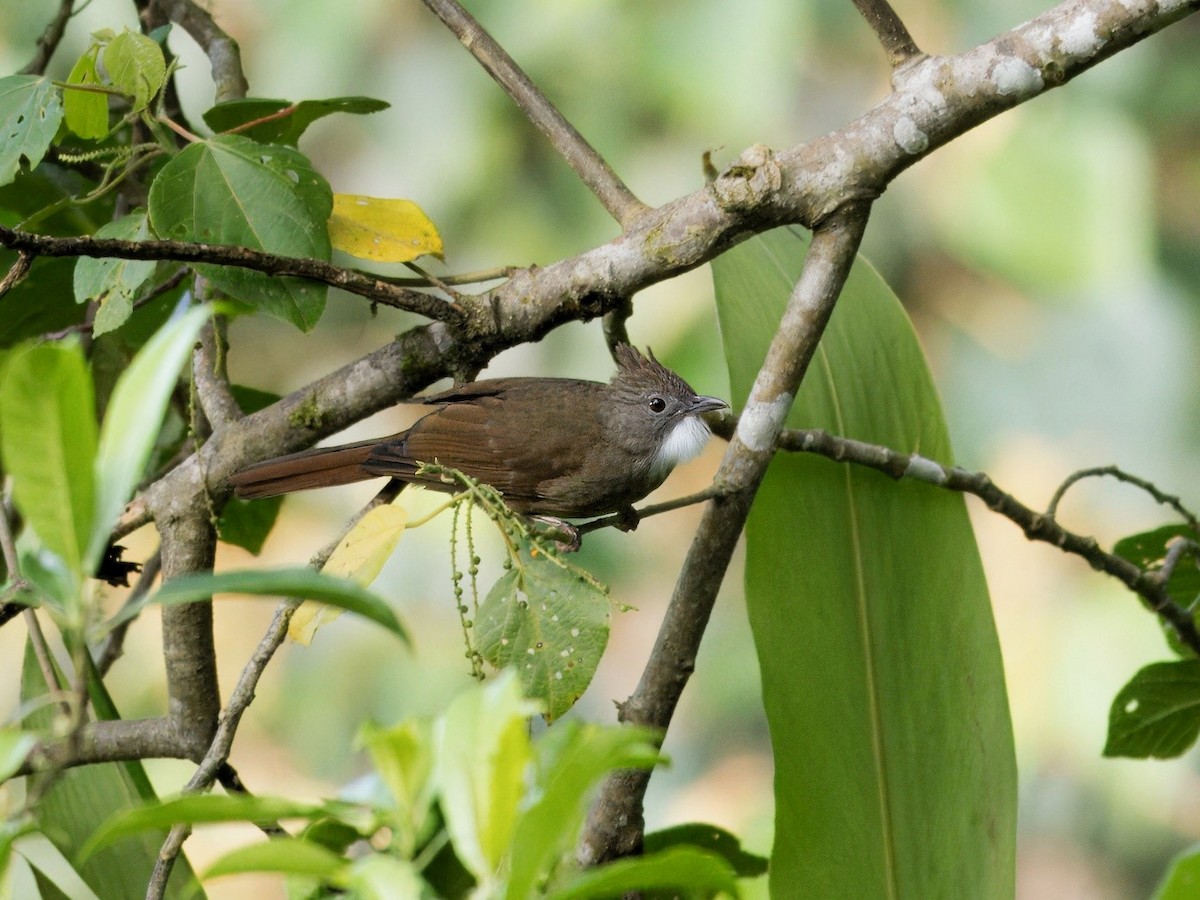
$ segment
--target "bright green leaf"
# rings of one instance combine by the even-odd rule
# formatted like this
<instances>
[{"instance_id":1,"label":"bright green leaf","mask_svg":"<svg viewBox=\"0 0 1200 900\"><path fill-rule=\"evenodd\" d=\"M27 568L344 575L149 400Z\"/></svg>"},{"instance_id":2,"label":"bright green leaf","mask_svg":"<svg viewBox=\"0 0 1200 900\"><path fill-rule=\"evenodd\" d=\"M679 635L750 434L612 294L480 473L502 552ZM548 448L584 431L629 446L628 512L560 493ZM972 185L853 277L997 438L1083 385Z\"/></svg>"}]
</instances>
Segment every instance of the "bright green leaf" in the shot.
<instances>
[{"instance_id":1,"label":"bright green leaf","mask_svg":"<svg viewBox=\"0 0 1200 900\"><path fill-rule=\"evenodd\" d=\"M389 606L375 595L351 581L322 574L307 568L295 568L191 575L169 581L142 604L155 603L166 605L208 601L214 594L237 593L270 597L283 596L316 600L348 610L379 624L407 643L408 636ZM106 624L111 628L136 616L141 611L140 607L126 608Z\"/></svg>"},{"instance_id":2,"label":"bright green leaf","mask_svg":"<svg viewBox=\"0 0 1200 900\"><path fill-rule=\"evenodd\" d=\"M13 75L0 78L0 186L13 181L24 159L31 169L39 164L54 137L63 116L63 110L58 90L45 78L29 75Z\"/></svg>"},{"instance_id":3,"label":"bright green leaf","mask_svg":"<svg viewBox=\"0 0 1200 900\"><path fill-rule=\"evenodd\" d=\"M1200 895L1200 847L1192 846L1173 860L1166 874L1153 895L1153 900L1193 900Z\"/></svg>"},{"instance_id":4,"label":"bright green leaf","mask_svg":"<svg viewBox=\"0 0 1200 900\"><path fill-rule=\"evenodd\" d=\"M1168 551L1168 545L1177 540L1196 540L1196 534L1186 524L1175 524L1161 527L1122 538L1114 544L1113 552L1142 569L1154 570L1160 568ZM1167 584L1167 591L1171 598L1184 609L1193 610L1200 597L1200 567L1193 556L1184 556L1175 567ZM1192 656L1192 651L1182 644L1173 628L1164 625L1168 640L1174 650L1182 656Z\"/></svg>"},{"instance_id":5,"label":"bright green leaf","mask_svg":"<svg viewBox=\"0 0 1200 900\"><path fill-rule=\"evenodd\" d=\"M428 885L411 862L379 854L372 854L354 861L344 880L346 889L350 896L373 900L421 900L433 896Z\"/></svg>"},{"instance_id":6,"label":"bright green leaf","mask_svg":"<svg viewBox=\"0 0 1200 900\"><path fill-rule=\"evenodd\" d=\"M522 900L535 894L535 887L550 875L562 855L575 845L586 811L586 801L601 778L616 769L649 768L661 760L654 731L631 727L608 727L564 721L541 737L536 748L538 761L533 803L520 814L513 837L510 872L506 896L512 900Z\"/></svg>"},{"instance_id":7,"label":"bright green leaf","mask_svg":"<svg viewBox=\"0 0 1200 900\"><path fill-rule=\"evenodd\" d=\"M33 733L10 727L2 727L0 731L0 784L8 779L24 762L29 753L37 743L37 738Z\"/></svg>"},{"instance_id":8,"label":"bright green leaf","mask_svg":"<svg viewBox=\"0 0 1200 900\"><path fill-rule=\"evenodd\" d=\"M576 874L563 888L548 893L548 900L583 900L616 897L628 892L668 890L681 896L711 896L712 892L721 891L732 896L737 896L736 874L725 859L713 853L689 847L676 847L654 854L620 860ZM789 892L778 896L804 896Z\"/></svg>"},{"instance_id":9,"label":"bright green leaf","mask_svg":"<svg viewBox=\"0 0 1200 900\"><path fill-rule=\"evenodd\" d=\"M110 817L99 827L80 851L80 857L84 859L122 839L141 832L168 829L179 823L202 824L233 822L274 822L287 819L313 819L327 815L331 809L352 808L345 804L314 804L266 796L209 794L183 796L153 804L130 808Z\"/></svg>"},{"instance_id":10,"label":"bright green leaf","mask_svg":"<svg viewBox=\"0 0 1200 900\"><path fill-rule=\"evenodd\" d=\"M94 399L90 377L79 346L42 344L14 354L6 366L0 396L0 444L6 469L12 476L16 503L45 546L59 556L79 580L94 511L93 462L97 446Z\"/></svg>"},{"instance_id":11,"label":"bright green leaf","mask_svg":"<svg viewBox=\"0 0 1200 900\"><path fill-rule=\"evenodd\" d=\"M47 881L72 900L99 900L97 895L58 847L42 834L28 834L14 842L13 850L22 857Z\"/></svg>"},{"instance_id":12,"label":"bright green leaf","mask_svg":"<svg viewBox=\"0 0 1200 900\"><path fill-rule=\"evenodd\" d=\"M212 313L206 307L196 307L162 327L141 349L118 381L109 401L101 431L95 465L97 488L95 512L90 529L87 557L87 572L94 572L107 546L112 527L141 479L159 431L167 404L184 362L189 358L198 330Z\"/></svg>"},{"instance_id":13,"label":"bright green leaf","mask_svg":"<svg viewBox=\"0 0 1200 900\"><path fill-rule=\"evenodd\" d=\"M149 214L154 230L164 238L248 247L282 255L327 260L331 252L326 225L332 208L332 195L326 182L299 151L281 145L264 145L237 135L222 135L190 145L164 166L152 183L149 196ZM325 308L326 286L288 277L273 277L241 268L203 264L194 267L223 292L307 331L314 326Z\"/></svg>"},{"instance_id":14,"label":"bright green leaf","mask_svg":"<svg viewBox=\"0 0 1200 900\"><path fill-rule=\"evenodd\" d=\"M545 701L547 718L552 721L570 708L588 687L607 643L612 609L607 590L584 572L563 561L550 558L541 553L531 554L528 547L522 547L512 568L496 582L481 605L475 627L480 653L495 668L510 666L518 672L526 695Z\"/></svg>"},{"instance_id":15,"label":"bright green leaf","mask_svg":"<svg viewBox=\"0 0 1200 900\"><path fill-rule=\"evenodd\" d=\"M433 751L431 730L426 723L410 720L385 729L368 723L361 731L359 739L370 755L374 768L394 799L396 809L393 839L406 857L411 855L430 813L433 796Z\"/></svg>"},{"instance_id":16,"label":"bright green leaf","mask_svg":"<svg viewBox=\"0 0 1200 900\"><path fill-rule=\"evenodd\" d=\"M349 865L346 859L324 847L300 838L277 838L240 847L219 857L204 873L204 878L253 872L269 872L319 878L325 880L336 880Z\"/></svg>"},{"instance_id":17,"label":"bright green leaf","mask_svg":"<svg viewBox=\"0 0 1200 900\"><path fill-rule=\"evenodd\" d=\"M68 86L63 93L63 103L66 125L74 133L83 139L98 140L108 135L108 94L99 91L72 89ZM93 43L76 62L67 79L67 85L95 86L101 84L101 78L97 70L98 46Z\"/></svg>"},{"instance_id":18,"label":"bright green leaf","mask_svg":"<svg viewBox=\"0 0 1200 900\"><path fill-rule=\"evenodd\" d=\"M436 764L435 775L441 807L456 855L482 886L492 884L499 866L508 851L523 788L526 767L532 757L527 719L540 711L540 705L523 697L515 674L508 669L492 682L459 693L435 727Z\"/></svg>"},{"instance_id":19,"label":"bright green leaf","mask_svg":"<svg viewBox=\"0 0 1200 900\"><path fill-rule=\"evenodd\" d=\"M1108 735L1103 755L1110 757L1157 758L1173 758L1180 755L1194 744L1200 732L1200 660L1188 659L1151 664L1141 669L1117 694L1110 709Z\"/></svg>"},{"instance_id":20,"label":"bright green leaf","mask_svg":"<svg viewBox=\"0 0 1200 900\"><path fill-rule=\"evenodd\" d=\"M156 261L82 257L76 262L73 285L76 302L98 301L100 305L96 313L93 325L93 334L97 336L113 330L123 324L131 314L136 291L154 274ZM146 240L150 235L146 212L138 210L104 226L96 232L96 237L130 240Z\"/></svg>"},{"instance_id":21,"label":"bright green leaf","mask_svg":"<svg viewBox=\"0 0 1200 900\"><path fill-rule=\"evenodd\" d=\"M962 497L925 484L896 482L880 473L800 454L777 455L756 498L747 528L746 592L775 756L776 828L770 875L772 890L800 896L1012 897L1015 877L1016 768L1002 665L983 572ZM789 423L952 461L943 414L919 345L900 303L869 265L860 260L854 267L796 400ZM802 266L808 239L798 231L783 229L751 239L712 263L734 399L743 404Z\"/></svg>"},{"instance_id":22,"label":"bright green leaf","mask_svg":"<svg viewBox=\"0 0 1200 900\"><path fill-rule=\"evenodd\" d=\"M204 122L216 132L224 132L244 126L251 122L259 122L238 133L261 142L296 146L300 137L314 121L334 113L369 114L389 108L390 104L374 98L355 96L313 100L303 100L293 104L288 100L259 98L244 98L227 101L211 108L203 114ZM287 115L275 115L287 109Z\"/></svg>"},{"instance_id":23,"label":"bright green leaf","mask_svg":"<svg viewBox=\"0 0 1200 900\"><path fill-rule=\"evenodd\" d=\"M126 30L112 38L104 49L103 62L114 87L133 99L132 109L135 113L145 108L161 89L165 81L166 67L162 50L158 43L144 35Z\"/></svg>"}]
</instances>

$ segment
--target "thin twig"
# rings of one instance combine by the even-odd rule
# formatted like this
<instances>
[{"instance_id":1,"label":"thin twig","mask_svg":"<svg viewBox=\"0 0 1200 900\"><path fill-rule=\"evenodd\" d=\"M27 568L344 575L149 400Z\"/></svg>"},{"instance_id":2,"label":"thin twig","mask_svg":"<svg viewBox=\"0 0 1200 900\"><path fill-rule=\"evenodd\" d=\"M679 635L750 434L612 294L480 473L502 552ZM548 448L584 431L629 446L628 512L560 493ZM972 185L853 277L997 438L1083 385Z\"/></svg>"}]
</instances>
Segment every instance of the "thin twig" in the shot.
<instances>
[{"instance_id":1,"label":"thin twig","mask_svg":"<svg viewBox=\"0 0 1200 900\"><path fill-rule=\"evenodd\" d=\"M922 54L900 18L886 0L851 0L875 32L887 55L891 66L895 68Z\"/></svg>"},{"instance_id":2,"label":"thin twig","mask_svg":"<svg viewBox=\"0 0 1200 900\"><path fill-rule=\"evenodd\" d=\"M25 251L21 251L11 267L0 281L0 297L4 296L26 276L32 264L33 255Z\"/></svg>"},{"instance_id":3,"label":"thin twig","mask_svg":"<svg viewBox=\"0 0 1200 900\"><path fill-rule=\"evenodd\" d=\"M382 304L455 325L463 320L466 311L458 304L395 286L375 277L315 259L283 256L238 246L216 245L169 240L138 241L84 236L58 237L22 231L0 226L0 245L37 256L117 258L147 260L171 260L190 263L213 263L249 269L272 275L290 275L333 286Z\"/></svg>"},{"instance_id":4,"label":"thin twig","mask_svg":"<svg viewBox=\"0 0 1200 900\"><path fill-rule=\"evenodd\" d=\"M67 24L72 14L74 0L60 0L59 8L51 21L36 42L37 48L33 59L21 70L22 74L37 75L42 75L64 35Z\"/></svg>"},{"instance_id":5,"label":"thin twig","mask_svg":"<svg viewBox=\"0 0 1200 900\"><path fill-rule=\"evenodd\" d=\"M1074 473L1064 480L1055 492L1048 505L1046 515L1053 517L1057 514L1057 509L1068 489L1081 480L1092 477L1111 477L1139 488L1148 494L1158 503L1170 507L1185 520L1193 532L1200 533L1200 523L1195 515L1185 507L1179 497L1163 492L1149 481L1125 472L1117 466L1105 466L1084 469Z\"/></svg>"},{"instance_id":6,"label":"thin twig","mask_svg":"<svg viewBox=\"0 0 1200 900\"><path fill-rule=\"evenodd\" d=\"M424 0L426 6L445 24L499 85L505 90L525 115L550 141L553 146L621 226L626 227L648 209L628 188L604 159L568 121L535 85L511 57L471 15L455 0Z\"/></svg>"},{"instance_id":7,"label":"thin twig","mask_svg":"<svg viewBox=\"0 0 1200 900\"><path fill-rule=\"evenodd\" d=\"M227 351L226 320L224 316L214 316L202 327L199 344L193 358L193 375L197 398L205 416L212 428L220 428L243 417L243 413L233 395L227 372Z\"/></svg>"}]
</instances>

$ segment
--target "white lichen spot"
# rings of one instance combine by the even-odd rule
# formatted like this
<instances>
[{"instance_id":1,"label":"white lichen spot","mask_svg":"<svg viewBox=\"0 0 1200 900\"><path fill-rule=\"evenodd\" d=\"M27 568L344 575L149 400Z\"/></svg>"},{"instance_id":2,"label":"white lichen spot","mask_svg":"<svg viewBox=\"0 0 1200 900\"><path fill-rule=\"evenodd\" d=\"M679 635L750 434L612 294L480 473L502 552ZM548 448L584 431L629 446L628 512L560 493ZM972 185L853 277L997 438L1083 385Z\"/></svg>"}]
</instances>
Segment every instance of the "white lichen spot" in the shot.
<instances>
[{"instance_id":1,"label":"white lichen spot","mask_svg":"<svg viewBox=\"0 0 1200 900\"><path fill-rule=\"evenodd\" d=\"M750 449L756 452L764 452L770 449L792 405L793 397L790 393L783 393L770 402L750 402L741 414L737 429L737 438Z\"/></svg>"},{"instance_id":2,"label":"white lichen spot","mask_svg":"<svg viewBox=\"0 0 1200 900\"><path fill-rule=\"evenodd\" d=\"M561 651L560 652L559 656L564 658L569 657L570 653L568 650L565 649Z\"/></svg>"},{"instance_id":3,"label":"white lichen spot","mask_svg":"<svg viewBox=\"0 0 1200 900\"><path fill-rule=\"evenodd\" d=\"M535 652L533 648L527 648L527 655L531 655L530 656L534 655L534 651Z\"/></svg>"},{"instance_id":4,"label":"white lichen spot","mask_svg":"<svg viewBox=\"0 0 1200 900\"><path fill-rule=\"evenodd\" d=\"M1001 95L1023 97L1042 91L1044 83L1040 72L1023 60L1013 57L1008 57L998 62L992 70L992 79Z\"/></svg>"},{"instance_id":5,"label":"white lichen spot","mask_svg":"<svg viewBox=\"0 0 1200 900\"><path fill-rule=\"evenodd\" d=\"M1124 707L1124 712L1127 714L1133 714L1139 709L1139 701L1135 698L1127 702Z\"/></svg>"},{"instance_id":6,"label":"white lichen spot","mask_svg":"<svg viewBox=\"0 0 1200 900\"><path fill-rule=\"evenodd\" d=\"M928 136L920 130L915 121L908 116L901 116L894 125L893 134L896 143L906 152L910 154L919 154L928 148L929 142Z\"/></svg>"},{"instance_id":7,"label":"white lichen spot","mask_svg":"<svg viewBox=\"0 0 1200 900\"><path fill-rule=\"evenodd\" d=\"M580 630L577 628L573 628L569 631L572 637L578 637L580 634Z\"/></svg>"},{"instance_id":8,"label":"white lichen spot","mask_svg":"<svg viewBox=\"0 0 1200 900\"><path fill-rule=\"evenodd\" d=\"M943 467L930 459L914 454L910 458L903 475L909 477L935 485L942 485L946 479L946 473Z\"/></svg>"},{"instance_id":9,"label":"white lichen spot","mask_svg":"<svg viewBox=\"0 0 1200 900\"><path fill-rule=\"evenodd\" d=\"M563 678L563 673L560 671L556 671L554 675L555 679L561 681Z\"/></svg>"},{"instance_id":10,"label":"white lichen spot","mask_svg":"<svg viewBox=\"0 0 1200 900\"><path fill-rule=\"evenodd\" d=\"M509 643L509 639L505 638L501 638L501 642L502 646L507 646Z\"/></svg>"},{"instance_id":11,"label":"white lichen spot","mask_svg":"<svg viewBox=\"0 0 1200 900\"><path fill-rule=\"evenodd\" d=\"M1073 55L1090 56L1095 54L1107 41L1097 33L1097 22L1095 12L1085 10L1079 16L1069 21L1061 33L1059 45L1062 51Z\"/></svg>"},{"instance_id":12,"label":"white lichen spot","mask_svg":"<svg viewBox=\"0 0 1200 900\"><path fill-rule=\"evenodd\" d=\"M555 622L559 621L559 615L555 614L551 616L551 621Z\"/></svg>"}]
</instances>

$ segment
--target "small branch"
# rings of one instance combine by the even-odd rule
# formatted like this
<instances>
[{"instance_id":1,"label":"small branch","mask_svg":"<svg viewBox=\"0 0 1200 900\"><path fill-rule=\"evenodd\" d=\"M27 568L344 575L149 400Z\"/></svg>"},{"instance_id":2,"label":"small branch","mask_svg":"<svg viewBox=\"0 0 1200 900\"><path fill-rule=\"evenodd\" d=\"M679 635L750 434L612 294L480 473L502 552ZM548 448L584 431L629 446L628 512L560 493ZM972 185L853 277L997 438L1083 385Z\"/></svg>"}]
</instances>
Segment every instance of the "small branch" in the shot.
<instances>
[{"instance_id":1,"label":"small branch","mask_svg":"<svg viewBox=\"0 0 1200 900\"><path fill-rule=\"evenodd\" d=\"M605 341L611 355L616 359L616 347L621 344L631 344L627 329L627 321L633 314L632 297L626 296L621 299L620 305L606 312L602 318L602 327Z\"/></svg>"},{"instance_id":2,"label":"small branch","mask_svg":"<svg viewBox=\"0 0 1200 900\"><path fill-rule=\"evenodd\" d=\"M54 17L37 40L37 48L34 58L21 70L21 74L42 75L64 35L67 24L72 14L74 0L60 0L59 8Z\"/></svg>"},{"instance_id":3,"label":"small branch","mask_svg":"<svg viewBox=\"0 0 1200 900\"><path fill-rule=\"evenodd\" d=\"M1185 507L1179 497L1162 492L1153 483L1125 472L1115 465L1084 469L1070 475L1056 490L1047 507L1046 515L1053 517L1067 490L1076 483L1086 478L1107 476L1135 486L1147 493L1158 503L1170 507L1183 518L1194 532L1200 533L1200 523L1195 515Z\"/></svg>"},{"instance_id":4,"label":"small branch","mask_svg":"<svg viewBox=\"0 0 1200 900\"><path fill-rule=\"evenodd\" d=\"M510 56L456 0L424 0L425 4L451 31L492 77L509 95L529 120L539 129L618 223L624 228L649 209L627 187L603 158L533 83Z\"/></svg>"},{"instance_id":5,"label":"small branch","mask_svg":"<svg viewBox=\"0 0 1200 900\"><path fill-rule=\"evenodd\" d=\"M36 256L117 258L147 260L171 260L188 263L212 263L250 269L274 276L294 276L337 287L384 305L411 312L455 326L461 324L466 312L460 305L396 286L377 278L316 259L288 257L237 246L215 245L169 240L136 241L82 236L57 237L16 230L0 225L0 245Z\"/></svg>"},{"instance_id":6,"label":"small branch","mask_svg":"<svg viewBox=\"0 0 1200 900\"><path fill-rule=\"evenodd\" d=\"M649 726L665 732L695 665L696 656L718 591L794 397L849 272L867 222L869 205L850 203L815 229L802 274L793 292L754 385L736 431L715 478L723 496L709 503L690 547L649 660L632 696L620 707L619 718L625 723ZM589 815L577 854L582 865L591 865L636 852L642 843L642 802L651 773L643 770L614 773L606 779Z\"/></svg>"},{"instance_id":7,"label":"small branch","mask_svg":"<svg viewBox=\"0 0 1200 900\"><path fill-rule=\"evenodd\" d=\"M23 280L32 265L33 255L22 250L8 271L0 281L0 297L2 297Z\"/></svg>"},{"instance_id":8,"label":"small branch","mask_svg":"<svg viewBox=\"0 0 1200 900\"><path fill-rule=\"evenodd\" d=\"M875 32L886 53L893 68L897 68L908 61L922 55L906 27L887 0L851 0Z\"/></svg>"},{"instance_id":9,"label":"small branch","mask_svg":"<svg viewBox=\"0 0 1200 900\"><path fill-rule=\"evenodd\" d=\"M243 414L232 393L226 367L227 355L226 321L224 316L213 316L201 331L200 342L193 358L193 375L197 396L205 417L213 428L221 428L230 422L241 419Z\"/></svg>"},{"instance_id":10,"label":"small branch","mask_svg":"<svg viewBox=\"0 0 1200 900\"><path fill-rule=\"evenodd\" d=\"M645 506L634 510L637 521L682 508L725 496L726 490L716 483L702 490L686 496ZM618 513L591 520L574 527L576 532L581 535L608 527L621 527L629 524L626 517Z\"/></svg>"},{"instance_id":11,"label":"small branch","mask_svg":"<svg viewBox=\"0 0 1200 900\"><path fill-rule=\"evenodd\" d=\"M151 6L157 8L165 17L181 26L202 48L209 60L214 87L214 99L217 103L245 97L248 91L248 84L243 71L238 43L219 27L207 11L190 0L152 0Z\"/></svg>"},{"instance_id":12,"label":"small branch","mask_svg":"<svg viewBox=\"0 0 1200 900\"><path fill-rule=\"evenodd\" d=\"M948 467L918 454L903 454L883 446L832 436L821 430L795 430L784 430L777 445L782 450L813 453L835 461L854 464L877 470L895 479L905 478L976 496L990 508L1019 526L1029 540L1052 544L1065 552L1085 559L1092 568L1116 578L1143 600L1145 605L1170 624L1184 642L1200 657L1200 633L1190 614L1176 603L1167 592L1161 571L1143 570L1124 558L1102 550L1095 538L1078 534L1059 525L1051 512L1040 513L1026 506L994 484L985 473L971 472L958 467ZM1131 475L1122 479L1146 485ZM1106 470L1089 470L1096 474L1113 474ZM722 430L730 429L726 422Z\"/></svg>"}]
</instances>

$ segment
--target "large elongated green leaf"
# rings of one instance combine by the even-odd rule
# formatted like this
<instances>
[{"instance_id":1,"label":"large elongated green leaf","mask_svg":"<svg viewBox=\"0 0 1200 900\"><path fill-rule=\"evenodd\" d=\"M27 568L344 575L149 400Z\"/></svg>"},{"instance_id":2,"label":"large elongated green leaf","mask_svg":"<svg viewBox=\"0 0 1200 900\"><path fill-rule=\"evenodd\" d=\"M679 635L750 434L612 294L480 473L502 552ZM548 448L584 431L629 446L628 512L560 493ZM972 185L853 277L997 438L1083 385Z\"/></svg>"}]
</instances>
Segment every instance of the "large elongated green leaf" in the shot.
<instances>
[{"instance_id":1,"label":"large elongated green leaf","mask_svg":"<svg viewBox=\"0 0 1200 900\"><path fill-rule=\"evenodd\" d=\"M88 573L94 571L107 545L112 526L140 480L160 429L168 400L199 330L211 311L203 307L196 307L161 328L141 349L118 381L110 399L100 437L95 464L97 480L96 502L87 555Z\"/></svg>"},{"instance_id":2,"label":"large elongated green leaf","mask_svg":"<svg viewBox=\"0 0 1200 900\"><path fill-rule=\"evenodd\" d=\"M289 256L328 259L331 253L326 224L332 209L332 194L328 185L301 153L287 146L262 144L238 135L221 135L188 146L166 165L152 183L149 195L149 216L154 229L161 237L226 245L237 245ZM326 287L294 278L277 278L240 268L198 264L195 268L226 293L305 330L313 328L324 309Z\"/></svg>"},{"instance_id":3,"label":"large elongated green leaf","mask_svg":"<svg viewBox=\"0 0 1200 900\"><path fill-rule=\"evenodd\" d=\"M81 575L94 506L92 462L97 444L93 388L80 349L76 346L39 345L16 354L6 367L0 395L0 440L5 466L12 476L16 503L43 543L63 560L77 578Z\"/></svg>"},{"instance_id":4,"label":"large elongated green leaf","mask_svg":"<svg viewBox=\"0 0 1200 900\"><path fill-rule=\"evenodd\" d=\"M897 483L876 472L794 454L775 459L756 500L747 529L746 589L775 754L776 830L770 877L775 896L828 897L1011 897L1014 891L1015 761L1000 655L982 569L962 498L927 485ZM789 425L813 427L950 462L950 449L940 406L918 344L898 301L874 271L858 261L799 393ZM713 263L720 318L735 400L744 402L802 263L808 240L797 231L781 230L751 240Z\"/></svg>"}]
</instances>

